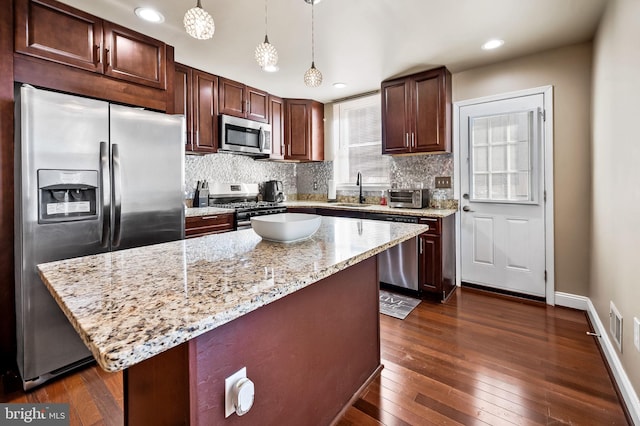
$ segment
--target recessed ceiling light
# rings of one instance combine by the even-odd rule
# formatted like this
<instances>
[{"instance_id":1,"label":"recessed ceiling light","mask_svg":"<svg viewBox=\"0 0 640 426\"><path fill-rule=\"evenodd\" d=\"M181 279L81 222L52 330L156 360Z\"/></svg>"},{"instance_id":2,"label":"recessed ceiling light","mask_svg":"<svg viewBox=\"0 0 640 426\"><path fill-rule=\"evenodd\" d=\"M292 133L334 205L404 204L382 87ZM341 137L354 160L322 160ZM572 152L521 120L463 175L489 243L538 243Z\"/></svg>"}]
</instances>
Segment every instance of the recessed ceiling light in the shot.
<instances>
[{"instance_id":1,"label":"recessed ceiling light","mask_svg":"<svg viewBox=\"0 0 640 426\"><path fill-rule=\"evenodd\" d=\"M492 39L483 44L482 47L483 50L488 50L495 49L502 46L504 43L504 41L499 39Z\"/></svg>"},{"instance_id":2,"label":"recessed ceiling light","mask_svg":"<svg viewBox=\"0 0 640 426\"><path fill-rule=\"evenodd\" d=\"M146 21L155 23L159 23L164 22L164 16L160 13L152 8L144 7L137 7L134 11L137 16Z\"/></svg>"},{"instance_id":3,"label":"recessed ceiling light","mask_svg":"<svg viewBox=\"0 0 640 426\"><path fill-rule=\"evenodd\" d=\"M346 83L338 82L334 83L333 82L333 87L336 88L345 88L347 86Z\"/></svg>"}]
</instances>

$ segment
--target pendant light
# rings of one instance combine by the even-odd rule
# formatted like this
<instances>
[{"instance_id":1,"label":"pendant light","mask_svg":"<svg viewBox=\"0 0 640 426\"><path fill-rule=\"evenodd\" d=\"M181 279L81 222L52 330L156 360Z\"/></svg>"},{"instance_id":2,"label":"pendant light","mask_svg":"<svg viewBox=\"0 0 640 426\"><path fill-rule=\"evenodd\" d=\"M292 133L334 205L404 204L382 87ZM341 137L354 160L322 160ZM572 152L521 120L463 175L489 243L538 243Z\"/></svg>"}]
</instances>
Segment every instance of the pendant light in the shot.
<instances>
[{"instance_id":1,"label":"pendant light","mask_svg":"<svg viewBox=\"0 0 640 426\"><path fill-rule=\"evenodd\" d=\"M260 44L256 47L255 54L256 61L263 70L269 72L274 72L278 70L277 64L278 58L278 54L276 49L273 45L269 43L267 32L268 26L267 0L265 0L265 35L264 42Z\"/></svg>"},{"instance_id":2,"label":"pendant light","mask_svg":"<svg viewBox=\"0 0 640 426\"><path fill-rule=\"evenodd\" d=\"M306 71L304 75L304 81L307 87L317 87L321 85L322 81L322 74L315 66L314 58L315 54L314 49L314 3L318 0L306 0L304 1L311 4L312 14L312 59L311 68Z\"/></svg>"},{"instance_id":3,"label":"pendant light","mask_svg":"<svg viewBox=\"0 0 640 426\"><path fill-rule=\"evenodd\" d=\"M195 8L190 9L185 13L183 21L186 32L193 37L200 40L204 40L212 38L215 30L215 26L214 21L210 14L201 7L201 0L197 0L197 4Z\"/></svg>"}]
</instances>

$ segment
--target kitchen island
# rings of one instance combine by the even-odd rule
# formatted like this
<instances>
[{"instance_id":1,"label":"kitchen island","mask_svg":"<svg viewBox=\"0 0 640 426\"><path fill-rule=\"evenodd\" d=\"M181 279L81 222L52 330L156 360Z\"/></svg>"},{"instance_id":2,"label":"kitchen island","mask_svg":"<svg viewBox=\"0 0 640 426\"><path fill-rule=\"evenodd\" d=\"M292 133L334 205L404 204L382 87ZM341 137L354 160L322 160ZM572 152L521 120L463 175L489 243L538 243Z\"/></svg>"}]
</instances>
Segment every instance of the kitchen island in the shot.
<instances>
[{"instance_id":1,"label":"kitchen island","mask_svg":"<svg viewBox=\"0 0 640 426\"><path fill-rule=\"evenodd\" d=\"M329 424L380 368L378 300L377 254L428 229L423 225L323 217L320 229L310 239L290 244L265 242L250 229L39 265L40 274L50 291L102 368L108 371L124 370L125 402L125 422L132 424ZM254 407L244 417L224 417L224 379L244 367L257 388Z\"/></svg>"}]
</instances>

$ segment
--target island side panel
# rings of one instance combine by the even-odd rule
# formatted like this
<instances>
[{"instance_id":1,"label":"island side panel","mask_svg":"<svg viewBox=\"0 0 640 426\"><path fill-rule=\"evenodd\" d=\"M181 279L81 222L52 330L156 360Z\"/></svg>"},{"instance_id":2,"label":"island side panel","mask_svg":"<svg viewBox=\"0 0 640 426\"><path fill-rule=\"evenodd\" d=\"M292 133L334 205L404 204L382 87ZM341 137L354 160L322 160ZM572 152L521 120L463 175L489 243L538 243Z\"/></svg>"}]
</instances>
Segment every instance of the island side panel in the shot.
<instances>
[{"instance_id":1,"label":"island side panel","mask_svg":"<svg viewBox=\"0 0 640 426\"><path fill-rule=\"evenodd\" d=\"M190 425L229 424L234 425L276 424L280 425L329 424L380 365L379 304L377 260L374 256L207 333L170 351L189 351L188 356L180 355L162 359L162 353L127 370L127 401L129 423L140 414L132 411L153 412L157 419L167 420L163 411L176 402L184 409L191 406ZM255 384L256 389L254 406L246 415L224 418L224 379L245 366L248 376ZM158 386L153 380L163 380L156 374L168 368L189 376L190 404L177 402L169 387ZM175 386L185 390L184 382L174 382Z\"/></svg>"}]
</instances>

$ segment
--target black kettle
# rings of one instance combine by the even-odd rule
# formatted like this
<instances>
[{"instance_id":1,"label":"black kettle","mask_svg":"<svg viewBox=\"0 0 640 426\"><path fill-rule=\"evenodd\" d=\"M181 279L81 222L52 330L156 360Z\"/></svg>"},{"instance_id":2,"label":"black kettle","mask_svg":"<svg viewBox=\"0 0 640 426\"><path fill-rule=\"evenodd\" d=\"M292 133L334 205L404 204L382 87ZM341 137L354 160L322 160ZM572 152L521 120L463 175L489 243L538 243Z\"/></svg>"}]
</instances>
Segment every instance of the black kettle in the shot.
<instances>
[{"instance_id":1,"label":"black kettle","mask_svg":"<svg viewBox=\"0 0 640 426\"><path fill-rule=\"evenodd\" d=\"M275 180L271 180L264 183L264 201L273 202L280 202L284 201L283 185L282 181Z\"/></svg>"}]
</instances>

